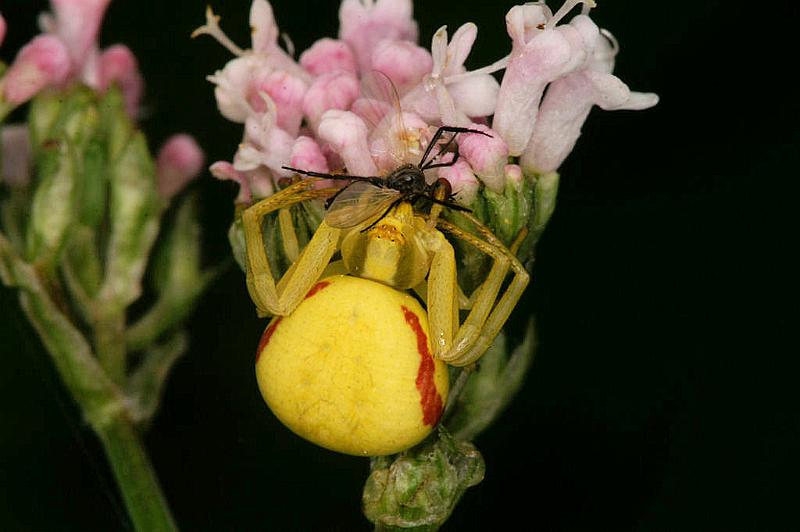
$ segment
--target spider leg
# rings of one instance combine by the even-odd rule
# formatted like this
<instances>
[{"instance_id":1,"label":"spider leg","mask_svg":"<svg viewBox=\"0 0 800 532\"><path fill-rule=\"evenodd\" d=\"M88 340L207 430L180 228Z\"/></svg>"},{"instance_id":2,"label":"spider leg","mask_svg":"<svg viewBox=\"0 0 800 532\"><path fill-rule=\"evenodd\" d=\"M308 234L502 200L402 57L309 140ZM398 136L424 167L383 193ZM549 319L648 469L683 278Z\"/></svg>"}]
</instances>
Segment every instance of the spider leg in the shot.
<instances>
[{"instance_id":1,"label":"spider leg","mask_svg":"<svg viewBox=\"0 0 800 532\"><path fill-rule=\"evenodd\" d=\"M444 163L440 163L432 164L432 162L435 158L431 159L431 161L420 169L425 170L443 167L448 167L452 166L458 161L460 157L460 153L457 147L454 153L453 158L451 161Z\"/></svg>"},{"instance_id":2,"label":"spider leg","mask_svg":"<svg viewBox=\"0 0 800 532\"><path fill-rule=\"evenodd\" d=\"M474 133L486 136L491 137L488 133L475 129L453 126L440 126L437 130L428 146L419 163L419 167L425 169L431 167L425 167L425 163L430 153L443 133L447 132L454 133L453 137L448 142L445 148L453 141L458 133ZM439 153L440 156L444 149Z\"/></svg>"},{"instance_id":3,"label":"spider leg","mask_svg":"<svg viewBox=\"0 0 800 532\"><path fill-rule=\"evenodd\" d=\"M467 366L478 360L486 351L502 328L521 296L529 281L529 275L512 251L502 245L496 237L486 235L479 231L484 238L466 232L446 220L438 219L437 226L448 233L469 243L493 259L493 265L485 280L470 297L472 308L462 324L455 321L456 330L448 343L448 330L452 325L447 318L454 303L447 303L446 299L453 290L445 285L445 302L441 296L437 307L434 297L439 288L429 280L429 320L431 324L431 336L440 341L433 346L437 356L449 364L457 366ZM447 259L438 264L434 257L431 267L431 277L436 268L448 272L455 269L447 253ZM519 234L512 247L515 251L526 235L524 231ZM500 293L510 269L513 276L507 288ZM437 279L450 275L436 274Z\"/></svg>"},{"instance_id":4,"label":"spider leg","mask_svg":"<svg viewBox=\"0 0 800 532\"><path fill-rule=\"evenodd\" d=\"M246 269L248 290L260 316L271 315L286 315L292 312L319 277L329 262L336 249L340 230L327 226L323 221L305 248L298 254L297 259L276 285L263 242L262 221L265 216L277 210L284 210L295 204L306 200L323 198L333 193L337 189L312 189L319 178L302 180L255 204L242 213L247 253ZM282 233L288 232L290 225L293 233L293 225L287 211L283 221L279 219Z\"/></svg>"}]
</instances>

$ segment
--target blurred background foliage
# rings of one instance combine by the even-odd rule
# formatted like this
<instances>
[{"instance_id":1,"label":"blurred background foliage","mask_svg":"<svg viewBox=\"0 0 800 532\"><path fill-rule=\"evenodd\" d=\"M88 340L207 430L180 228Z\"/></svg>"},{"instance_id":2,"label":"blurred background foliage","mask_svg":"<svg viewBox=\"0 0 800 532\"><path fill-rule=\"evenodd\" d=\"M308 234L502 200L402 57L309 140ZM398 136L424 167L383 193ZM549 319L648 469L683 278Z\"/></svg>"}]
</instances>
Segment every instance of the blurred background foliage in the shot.
<instances>
[{"instance_id":1,"label":"blurred background foliage","mask_svg":"<svg viewBox=\"0 0 800 532\"><path fill-rule=\"evenodd\" d=\"M785 34L746 4L714 1L690 6L606 1L593 14L598 24L611 30L622 44L616 71L634 90L659 92L662 102L653 110L637 113L593 111L578 146L563 167L558 209L539 245L533 279L512 326L522 329L530 312L537 316L539 351L521 395L476 443L486 461L486 479L467 493L444 530L502 530L521 523L531 530L787 530L800 526L784 490L799 437L793 373L788 370L789 315L788 278L794 241L780 231L789 228L796 196L783 191L797 171L798 102L784 76ZM264 322L256 318L240 272L232 267L209 291L193 315L189 353L177 366L146 442L175 515L184 530L369 530L359 504L369 461L327 452L292 435L266 410L255 383L252 359ZM9 289L0 288L0 526L5 530L131 530L98 445L60 385L51 363ZM189 40L190 31L202 23L206 0L114 0L102 29L101 45L124 42L138 55L147 84L143 127L153 148L176 130L194 134L212 161L231 158L242 129L218 116L206 75L223 66L230 55L209 39ZM486 65L509 50L503 18L512 1L463 0L454 4L416 1L421 40L426 44L440 24L479 23L479 39L467 66ZM277 21L301 52L317 38L336 35L338 1L273 0ZM226 236L236 190L206 175L196 184L209 265L230 254ZM5 61L36 32L36 15L48 7L44 0L4 0L0 7L10 26L0 55ZM213 2L225 30L241 45L248 43L247 0ZM799 7L784 2L770 20L796 20Z\"/></svg>"}]
</instances>

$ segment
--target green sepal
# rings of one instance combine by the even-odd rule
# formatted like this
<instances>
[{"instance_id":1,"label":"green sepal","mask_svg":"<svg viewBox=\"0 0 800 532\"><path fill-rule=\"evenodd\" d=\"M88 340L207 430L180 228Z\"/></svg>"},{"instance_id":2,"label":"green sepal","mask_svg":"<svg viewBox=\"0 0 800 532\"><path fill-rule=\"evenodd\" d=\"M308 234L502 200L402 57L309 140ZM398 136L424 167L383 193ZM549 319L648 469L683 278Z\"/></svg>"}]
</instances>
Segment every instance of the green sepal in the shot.
<instances>
[{"instance_id":1,"label":"green sepal","mask_svg":"<svg viewBox=\"0 0 800 532\"><path fill-rule=\"evenodd\" d=\"M488 351L481 357L478 369L471 374L462 392L453 406L452 415L446 421L446 425L455 438L470 441L494 422L517 393L521 387L535 354L535 328L532 319L526 331L523 341L509 354L508 338L504 331L499 334Z\"/></svg>"},{"instance_id":2,"label":"green sepal","mask_svg":"<svg viewBox=\"0 0 800 532\"><path fill-rule=\"evenodd\" d=\"M437 432L420 445L397 455L373 458L370 466L371 472L366 482L362 498L362 504L365 516L376 525L376 530L407 530L430 531L437 530L448 518L460 498L468 488L481 482L484 476L485 466L482 456L472 444L454 439L441 425Z\"/></svg>"},{"instance_id":3,"label":"green sepal","mask_svg":"<svg viewBox=\"0 0 800 532\"><path fill-rule=\"evenodd\" d=\"M483 189L482 193L486 200L488 213L485 221L494 234L507 246L511 244L523 228L527 226L530 219L533 205L533 188L529 180L523 179L519 182L507 181L504 189L501 194L496 193L487 188Z\"/></svg>"},{"instance_id":4,"label":"green sepal","mask_svg":"<svg viewBox=\"0 0 800 532\"><path fill-rule=\"evenodd\" d=\"M29 135L32 147L35 149L44 144L47 139L51 138L53 128L59 115L65 108L64 104L65 98L48 91L43 91L33 98L29 105L28 120Z\"/></svg>"},{"instance_id":5,"label":"green sepal","mask_svg":"<svg viewBox=\"0 0 800 532\"><path fill-rule=\"evenodd\" d=\"M162 203L156 191L154 166L143 135L136 131L116 162L109 166L110 196L109 209L110 231L106 256L105 276L101 297L107 303L113 303L119 308L124 308L138 298L142 291L141 282L149 253L158 231Z\"/></svg>"},{"instance_id":6,"label":"green sepal","mask_svg":"<svg viewBox=\"0 0 800 532\"><path fill-rule=\"evenodd\" d=\"M126 112L124 98L120 90L115 86L108 90L99 101L98 107L100 114L100 123L107 147L107 159L110 166L116 164L134 134L134 127Z\"/></svg>"},{"instance_id":7,"label":"green sepal","mask_svg":"<svg viewBox=\"0 0 800 532\"><path fill-rule=\"evenodd\" d=\"M51 270L57 261L68 232L75 220L76 186L76 161L67 142L57 141L49 144L39 151L36 186L30 208L30 217L27 225L26 252L27 261L36 263L45 270Z\"/></svg>"},{"instance_id":8,"label":"green sepal","mask_svg":"<svg viewBox=\"0 0 800 532\"><path fill-rule=\"evenodd\" d=\"M189 316L203 291L219 273L219 268L206 271L201 271L201 230L197 213L197 199L194 195L184 198L180 205L164 239L159 243L155 256L152 272L153 287L157 295L157 299L153 306L137 321L128 328L126 341L129 351L144 349L163 335L174 329Z\"/></svg>"}]
</instances>

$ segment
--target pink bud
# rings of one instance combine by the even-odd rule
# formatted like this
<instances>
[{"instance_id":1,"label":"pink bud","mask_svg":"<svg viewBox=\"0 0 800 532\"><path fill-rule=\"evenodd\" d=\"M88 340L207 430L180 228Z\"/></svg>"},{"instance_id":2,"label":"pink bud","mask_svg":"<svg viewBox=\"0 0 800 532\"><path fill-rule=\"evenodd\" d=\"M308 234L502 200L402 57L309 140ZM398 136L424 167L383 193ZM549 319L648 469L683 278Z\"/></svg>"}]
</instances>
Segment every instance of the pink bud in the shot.
<instances>
[{"instance_id":1,"label":"pink bud","mask_svg":"<svg viewBox=\"0 0 800 532\"><path fill-rule=\"evenodd\" d=\"M161 197L166 200L170 199L187 185L191 181L197 177L202 169L204 162L204 154L194 138L186 134L177 134L170 137L160 149L157 159L158 190Z\"/></svg>"},{"instance_id":2,"label":"pink bud","mask_svg":"<svg viewBox=\"0 0 800 532\"><path fill-rule=\"evenodd\" d=\"M477 194L480 184L469 164L465 160L460 160L451 166L438 168L438 176L445 179L449 182L458 202L463 205L468 206L473 202Z\"/></svg>"},{"instance_id":3,"label":"pink bud","mask_svg":"<svg viewBox=\"0 0 800 532\"><path fill-rule=\"evenodd\" d=\"M310 137L304 136L300 136L295 141L291 154L290 165L295 168L323 173L329 173L327 161L320 147L315 140Z\"/></svg>"},{"instance_id":4,"label":"pink bud","mask_svg":"<svg viewBox=\"0 0 800 532\"><path fill-rule=\"evenodd\" d=\"M249 182L246 175L242 172L237 171L231 163L224 161L219 161L212 164L209 169L210 173L216 178L222 180L230 180L239 184L240 188L239 193L235 201L238 204L250 204L252 201L252 195Z\"/></svg>"},{"instance_id":5,"label":"pink bud","mask_svg":"<svg viewBox=\"0 0 800 532\"><path fill-rule=\"evenodd\" d=\"M95 44L102 19L111 0L50 0L55 14L57 35L68 47L73 66L80 68L86 63L88 55Z\"/></svg>"},{"instance_id":6,"label":"pink bud","mask_svg":"<svg viewBox=\"0 0 800 532\"><path fill-rule=\"evenodd\" d=\"M30 182L31 158L31 148L28 133L28 128L26 124L12 124L0 128L0 164L0 176L9 186L24 187Z\"/></svg>"},{"instance_id":7,"label":"pink bud","mask_svg":"<svg viewBox=\"0 0 800 532\"><path fill-rule=\"evenodd\" d=\"M508 161L509 152L507 144L496 132L485 126L473 123L470 128L485 132L491 136L476 134L462 134L459 138L459 151L482 181L494 192L502 192L504 185L505 167Z\"/></svg>"},{"instance_id":8,"label":"pink bud","mask_svg":"<svg viewBox=\"0 0 800 532\"><path fill-rule=\"evenodd\" d=\"M252 108L257 112L265 112L266 104L260 92L268 94L276 106L277 118L277 125L292 135L296 135L299 130L303 115L303 102L308 86L303 80L286 72L278 70L269 73L254 81L248 100Z\"/></svg>"},{"instance_id":9,"label":"pink bud","mask_svg":"<svg viewBox=\"0 0 800 532\"><path fill-rule=\"evenodd\" d=\"M328 38L324 38L315 42L309 49L302 53L299 59L301 66L314 76L318 76L327 73L342 70L356 74L357 68L354 55L350 48L345 42Z\"/></svg>"},{"instance_id":10,"label":"pink bud","mask_svg":"<svg viewBox=\"0 0 800 532\"><path fill-rule=\"evenodd\" d=\"M521 185L523 181L524 177L523 171L519 165L513 164L509 164L504 167L505 180L506 184L509 184L518 189Z\"/></svg>"},{"instance_id":11,"label":"pink bud","mask_svg":"<svg viewBox=\"0 0 800 532\"><path fill-rule=\"evenodd\" d=\"M422 81L423 77L431 72L433 65L433 60L430 53L426 50L409 41L400 41L385 39L378 43L371 56L371 68L387 75L398 89L399 93L403 94Z\"/></svg>"},{"instance_id":12,"label":"pink bud","mask_svg":"<svg viewBox=\"0 0 800 532\"><path fill-rule=\"evenodd\" d=\"M303 106L304 113L308 118L312 128L316 129L324 112L331 109L348 110L359 94L359 81L351 72L339 71L321 75L314 82L305 95Z\"/></svg>"},{"instance_id":13,"label":"pink bud","mask_svg":"<svg viewBox=\"0 0 800 532\"><path fill-rule=\"evenodd\" d=\"M2 15L1 13L0 16L0 46L1 46L4 40L6 32L6 24L5 20Z\"/></svg>"},{"instance_id":14,"label":"pink bud","mask_svg":"<svg viewBox=\"0 0 800 532\"><path fill-rule=\"evenodd\" d=\"M411 0L378 0L364 3L360 0L344 0L341 4L339 12L340 27L339 37L351 46L355 53L362 73L369 70L372 53L377 43L383 39L417 41L417 24L412 18L413 7Z\"/></svg>"},{"instance_id":15,"label":"pink bud","mask_svg":"<svg viewBox=\"0 0 800 532\"><path fill-rule=\"evenodd\" d=\"M138 66L138 62L129 48L124 45L118 44L105 49L100 56L99 81L99 90L104 91L116 83L122 92L126 102L126 108L129 115L135 117L138 111L144 84Z\"/></svg>"},{"instance_id":16,"label":"pink bud","mask_svg":"<svg viewBox=\"0 0 800 532\"><path fill-rule=\"evenodd\" d=\"M14 105L18 105L28 100L45 87L58 85L64 82L70 70L70 65L68 51L64 45L58 38L48 35L42 35L35 38L20 50L14 62L8 70L1 85L4 99Z\"/></svg>"},{"instance_id":17,"label":"pink bud","mask_svg":"<svg viewBox=\"0 0 800 532\"><path fill-rule=\"evenodd\" d=\"M371 156L367 140L368 129L362 119L352 112L332 109L323 114L318 130L318 136L332 147L341 157L350 175L373 176L377 174L377 168Z\"/></svg>"}]
</instances>

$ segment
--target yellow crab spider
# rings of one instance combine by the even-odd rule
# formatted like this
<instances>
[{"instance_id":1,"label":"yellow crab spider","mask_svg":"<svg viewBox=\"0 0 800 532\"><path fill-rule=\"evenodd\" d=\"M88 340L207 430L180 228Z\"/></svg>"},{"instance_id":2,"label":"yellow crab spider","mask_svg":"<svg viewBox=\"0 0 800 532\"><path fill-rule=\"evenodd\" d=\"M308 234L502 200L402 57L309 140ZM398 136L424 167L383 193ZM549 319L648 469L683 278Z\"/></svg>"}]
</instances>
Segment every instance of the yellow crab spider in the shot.
<instances>
[{"instance_id":1,"label":"yellow crab spider","mask_svg":"<svg viewBox=\"0 0 800 532\"><path fill-rule=\"evenodd\" d=\"M274 315L261 340L256 367L261 392L277 417L296 433L324 447L351 454L380 455L398 452L422 440L439 420L447 395L447 365L470 366L484 354L503 326L530 280L527 272L512 252L467 211L463 214L476 225L478 235L469 234L439 216L442 202L433 206L430 213L416 212L408 198L370 183L351 183L346 190L314 188L322 178L310 177L298 181L245 210L242 216L247 249L247 287L260 315ZM467 299L458 287L454 249L442 232L465 241L492 258L493 264L482 284ZM336 191L338 198L306 246L300 251L288 208L300 201L328 197ZM287 255L295 261L276 284L263 244L262 218L276 211ZM428 309L424 309L407 290L420 292ZM459 307L470 306L464 322L459 321ZM342 261L331 262L338 251ZM510 270L512 278L502 289Z\"/></svg>"}]
</instances>

